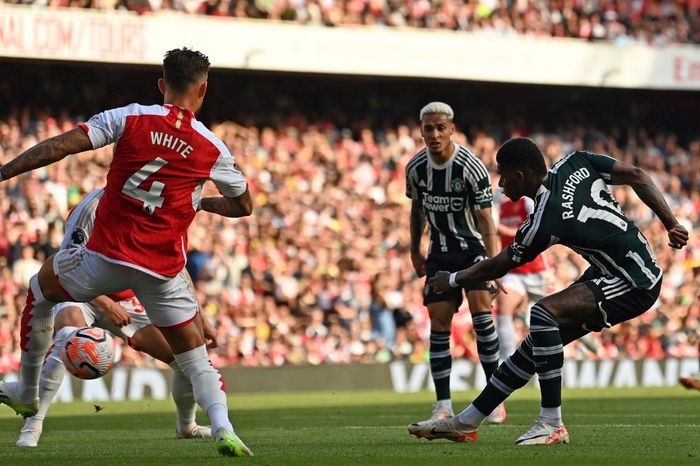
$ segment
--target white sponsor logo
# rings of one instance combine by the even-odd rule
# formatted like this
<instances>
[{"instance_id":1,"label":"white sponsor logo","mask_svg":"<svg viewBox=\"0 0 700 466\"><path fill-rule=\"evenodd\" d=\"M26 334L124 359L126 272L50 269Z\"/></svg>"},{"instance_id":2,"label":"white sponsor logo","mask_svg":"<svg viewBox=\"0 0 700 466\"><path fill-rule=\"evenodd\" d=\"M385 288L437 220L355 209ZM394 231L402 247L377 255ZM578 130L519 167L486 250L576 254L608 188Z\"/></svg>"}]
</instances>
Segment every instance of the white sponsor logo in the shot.
<instances>
[{"instance_id":1,"label":"white sponsor logo","mask_svg":"<svg viewBox=\"0 0 700 466\"><path fill-rule=\"evenodd\" d=\"M562 377L562 385L567 388L646 387L677 386L679 377L690 375L697 370L697 358L658 360L646 359L641 361L627 360L603 360L597 361L587 360L583 361L569 360L564 361ZM434 389L429 364L425 363L411 365L398 361L390 364L390 373L393 390L400 393ZM456 360L453 364L450 385L452 390L482 389L486 384L486 379L479 363L466 360ZM530 383L537 384L534 376Z\"/></svg>"},{"instance_id":2,"label":"white sponsor logo","mask_svg":"<svg viewBox=\"0 0 700 466\"><path fill-rule=\"evenodd\" d=\"M464 208L464 200L462 197L442 196L433 195L423 192L423 206L425 210L436 212L461 212Z\"/></svg>"}]
</instances>

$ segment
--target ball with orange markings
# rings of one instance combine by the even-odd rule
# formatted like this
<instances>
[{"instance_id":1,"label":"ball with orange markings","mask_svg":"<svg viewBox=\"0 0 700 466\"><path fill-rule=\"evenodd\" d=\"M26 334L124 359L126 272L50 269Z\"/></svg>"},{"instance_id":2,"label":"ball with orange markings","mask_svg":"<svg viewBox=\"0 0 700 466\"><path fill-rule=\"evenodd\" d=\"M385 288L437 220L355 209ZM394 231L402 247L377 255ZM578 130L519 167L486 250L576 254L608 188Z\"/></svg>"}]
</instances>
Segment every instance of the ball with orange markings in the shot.
<instances>
[{"instance_id":1,"label":"ball with orange markings","mask_svg":"<svg viewBox=\"0 0 700 466\"><path fill-rule=\"evenodd\" d=\"M114 360L114 343L110 333L100 328L94 327L85 327L76 330L66 339L61 356L68 372L81 379L95 379L104 376L112 368Z\"/></svg>"}]
</instances>

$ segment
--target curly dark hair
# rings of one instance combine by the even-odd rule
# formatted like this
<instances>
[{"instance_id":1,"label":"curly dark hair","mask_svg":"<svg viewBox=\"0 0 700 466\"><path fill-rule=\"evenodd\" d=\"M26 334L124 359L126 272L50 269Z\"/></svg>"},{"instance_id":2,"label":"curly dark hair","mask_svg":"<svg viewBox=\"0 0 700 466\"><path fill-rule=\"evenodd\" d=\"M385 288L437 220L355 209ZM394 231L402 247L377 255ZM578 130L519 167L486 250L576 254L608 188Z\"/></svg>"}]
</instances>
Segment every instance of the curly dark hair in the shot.
<instances>
[{"instance_id":1,"label":"curly dark hair","mask_svg":"<svg viewBox=\"0 0 700 466\"><path fill-rule=\"evenodd\" d=\"M496 157L497 162L499 166L505 169L511 169L527 171L540 175L546 174L547 170L544 158L540 150L532 140L525 138L514 138L505 142L498 150Z\"/></svg>"},{"instance_id":2,"label":"curly dark hair","mask_svg":"<svg viewBox=\"0 0 700 466\"><path fill-rule=\"evenodd\" d=\"M195 83L208 74L210 63L207 56L198 51L183 47L184 48L170 50L165 54L163 62L163 76L168 86L175 92L181 93L185 91L189 85Z\"/></svg>"}]
</instances>

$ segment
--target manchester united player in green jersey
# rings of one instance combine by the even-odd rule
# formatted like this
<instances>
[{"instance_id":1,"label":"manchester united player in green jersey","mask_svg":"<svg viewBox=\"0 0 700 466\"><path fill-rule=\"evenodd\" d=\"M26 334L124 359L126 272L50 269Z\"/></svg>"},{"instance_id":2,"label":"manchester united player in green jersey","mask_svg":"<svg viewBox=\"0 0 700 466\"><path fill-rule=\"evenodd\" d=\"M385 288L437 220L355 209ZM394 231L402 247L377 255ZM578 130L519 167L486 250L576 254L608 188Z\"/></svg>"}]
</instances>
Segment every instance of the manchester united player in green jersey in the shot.
<instances>
[{"instance_id":1,"label":"manchester united player in green jersey","mask_svg":"<svg viewBox=\"0 0 700 466\"><path fill-rule=\"evenodd\" d=\"M623 184L631 186L640 199L653 210L668 231L670 247L680 249L688 243L688 232L677 220L648 175L641 169L606 156L580 151L566 155L548 171L539 148L530 139L516 138L507 142L499 149L497 157L500 186L506 196L515 201L524 195L535 200L534 211L519 229L511 245L496 256L457 272L439 271L429 282L435 293L449 292L453 287L500 277L510 270L529 261L553 244L565 245L584 257L592 265L575 283L563 290L540 300L532 307L530 333L513 355L501 364L475 401L457 416L420 424L419 431L413 433L430 439L443 438L455 441L476 440L478 427L488 413L537 373L541 391L541 413L532 427L514 442L519 445L567 443L569 435L562 421L561 406L561 377L563 361L563 346L592 331L598 331L637 317L651 307L659 295L663 274L646 239L632 221L625 217L608 189L609 184Z\"/></svg>"}]
</instances>

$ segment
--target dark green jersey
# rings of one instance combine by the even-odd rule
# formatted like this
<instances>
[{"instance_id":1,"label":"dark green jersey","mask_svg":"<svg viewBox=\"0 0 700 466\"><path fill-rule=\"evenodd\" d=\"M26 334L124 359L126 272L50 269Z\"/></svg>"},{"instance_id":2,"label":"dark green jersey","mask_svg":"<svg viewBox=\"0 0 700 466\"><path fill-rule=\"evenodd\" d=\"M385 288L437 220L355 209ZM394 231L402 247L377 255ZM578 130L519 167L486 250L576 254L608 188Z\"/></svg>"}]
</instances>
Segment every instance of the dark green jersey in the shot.
<instances>
[{"instance_id":1,"label":"dark green jersey","mask_svg":"<svg viewBox=\"0 0 700 466\"><path fill-rule=\"evenodd\" d=\"M509 247L508 253L515 262L523 264L532 260L539 254L553 244L563 244L580 254L605 275L618 277L638 288L651 289L663 275L646 239L632 221L628 220L606 186L611 181L611 170L615 160L611 157L580 151L568 155L559 161L549 170L547 179L536 195L534 211L519 229L513 242Z\"/></svg>"},{"instance_id":2,"label":"dark green jersey","mask_svg":"<svg viewBox=\"0 0 700 466\"><path fill-rule=\"evenodd\" d=\"M420 200L425 215L430 228L430 243L429 252L447 252L466 251L476 246L483 248L482 238L475 215L475 210L491 207L493 197L489 174L483 162L465 147L455 143L455 151L449 160L439 166L430 158L427 149L423 149L410 160L406 168L406 196L414 200Z\"/></svg>"}]
</instances>

